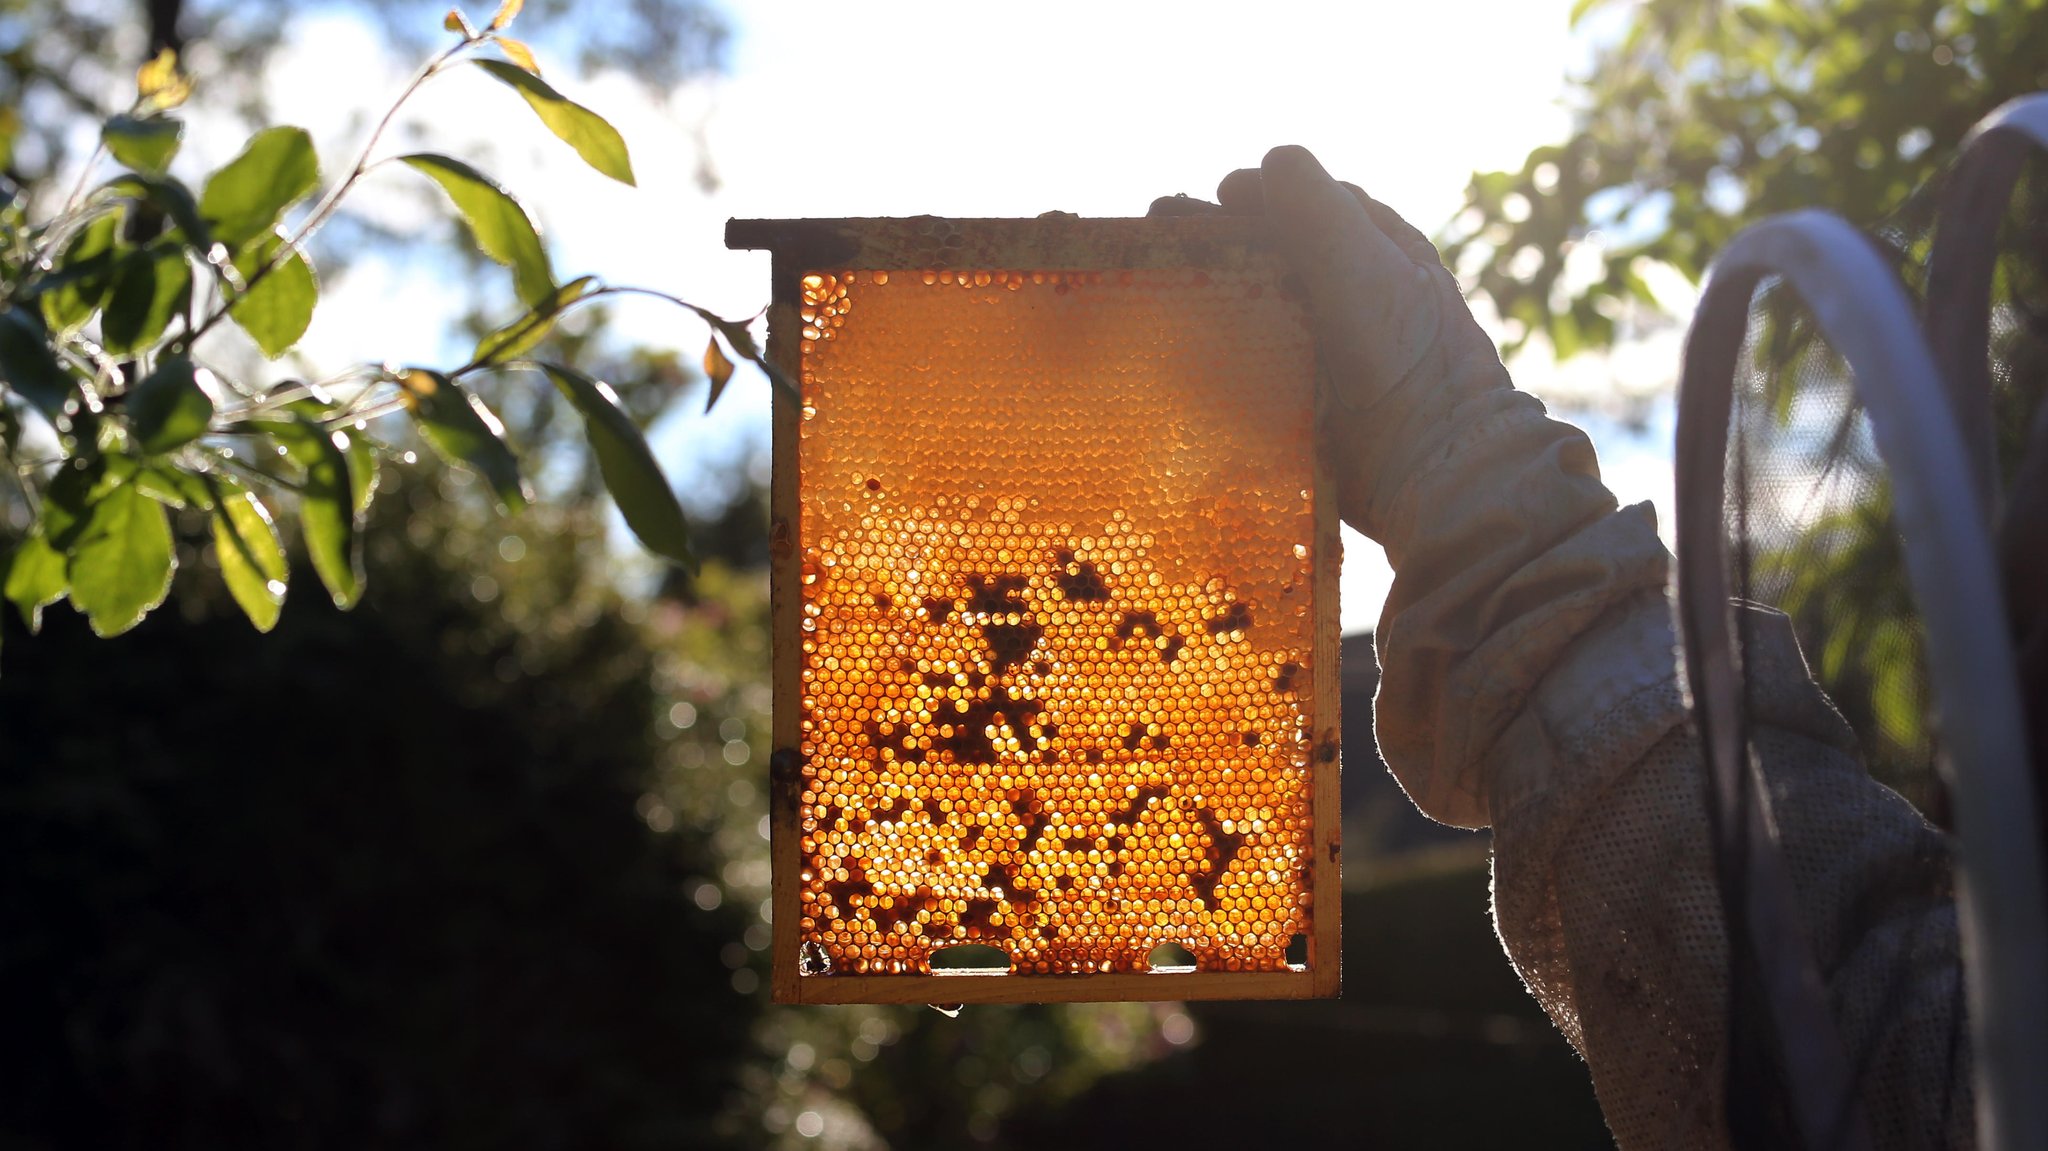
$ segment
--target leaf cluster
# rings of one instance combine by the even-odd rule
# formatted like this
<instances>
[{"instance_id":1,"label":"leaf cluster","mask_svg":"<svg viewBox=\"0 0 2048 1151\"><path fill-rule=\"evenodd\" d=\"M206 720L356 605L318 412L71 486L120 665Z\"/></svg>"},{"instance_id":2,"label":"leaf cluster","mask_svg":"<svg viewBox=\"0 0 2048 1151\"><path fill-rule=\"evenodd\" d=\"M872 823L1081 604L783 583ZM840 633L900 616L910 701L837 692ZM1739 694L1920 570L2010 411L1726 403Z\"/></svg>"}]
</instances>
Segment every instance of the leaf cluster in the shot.
<instances>
[{"instance_id":1,"label":"leaf cluster","mask_svg":"<svg viewBox=\"0 0 2048 1151\"><path fill-rule=\"evenodd\" d=\"M1634 305L1657 306L1644 277L1658 263L1697 281L1714 255L1745 225L1770 214L1803 207L1827 208L1861 224L1874 224L1938 171L1944 154L1986 113L2013 96L2048 87L2048 25L2041 0L1986 0L1970 4L1924 0L1642 0L1568 88L1575 121L1568 140L1531 151L1518 170L1475 173L1467 189L1465 210L1441 239L1446 257L1510 323L1510 347L1541 331L1562 357L1613 343ZM1565 276L1566 256L1591 237L1600 240L1604 264L1590 277ZM1573 20L1587 29L1620 12L1612 0L1579 0Z\"/></svg>"},{"instance_id":2,"label":"leaf cluster","mask_svg":"<svg viewBox=\"0 0 2048 1151\"><path fill-rule=\"evenodd\" d=\"M358 537L395 437L411 432L441 457L482 477L503 511L516 513L534 498L519 454L476 384L506 375L551 384L580 416L601 475L629 527L656 554L687 567L693 563L686 517L636 423L607 384L564 362L527 360L567 311L612 294L654 295L700 316L713 330L705 359L714 401L734 370L733 357L758 363L783 390L789 383L765 362L746 327L663 293L558 275L527 207L491 177L458 158L424 151L376 159L375 146L403 103L424 84L466 63L506 88L597 173L632 185L630 150L610 123L541 79L533 50L507 34L521 0L506 0L482 29L453 9L444 24L456 37L421 68L340 177L326 182L311 136L297 126L257 131L235 158L191 185L172 172L185 131L177 113L193 86L169 51L142 66L132 106L102 125L100 155L117 169L95 186L85 179L58 212L38 219L22 199L0 208L0 455L36 514L23 540L0 559L0 587L33 629L48 606L67 599L102 636L125 632L165 600L177 565L168 511L189 508L208 516L222 581L259 631L273 627L292 578L274 508L291 505L315 575L338 607L355 605L365 585ZM237 330L270 361L287 354L309 330L323 290L306 242L367 175L388 167L422 176L445 195L481 255L508 269L520 311L487 330L465 363L443 367L366 363L324 382L251 378L216 354L225 333Z\"/></svg>"}]
</instances>

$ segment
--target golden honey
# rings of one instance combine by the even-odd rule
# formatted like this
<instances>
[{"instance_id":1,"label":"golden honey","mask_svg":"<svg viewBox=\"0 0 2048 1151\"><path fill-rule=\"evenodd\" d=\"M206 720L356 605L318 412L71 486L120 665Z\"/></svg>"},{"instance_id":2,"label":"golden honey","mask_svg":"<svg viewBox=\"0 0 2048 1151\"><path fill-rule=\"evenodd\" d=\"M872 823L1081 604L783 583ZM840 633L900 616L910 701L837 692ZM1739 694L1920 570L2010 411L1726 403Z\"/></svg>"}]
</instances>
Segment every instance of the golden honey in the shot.
<instances>
[{"instance_id":1,"label":"golden honey","mask_svg":"<svg viewBox=\"0 0 2048 1151\"><path fill-rule=\"evenodd\" d=\"M933 953L961 943L998 947L1020 976L1145 971L1158 944L1185 946L1201 972L1282 971L1291 939L1312 932L1317 772L1334 772L1334 715L1315 716L1318 636L1336 609L1317 602L1313 346L1302 310L1269 270L1173 266L1095 269L795 268L800 339L796 558L800 601L795 896L796 935L815 975L912 975L930 972Z\"/></svg>"}]
</instances>

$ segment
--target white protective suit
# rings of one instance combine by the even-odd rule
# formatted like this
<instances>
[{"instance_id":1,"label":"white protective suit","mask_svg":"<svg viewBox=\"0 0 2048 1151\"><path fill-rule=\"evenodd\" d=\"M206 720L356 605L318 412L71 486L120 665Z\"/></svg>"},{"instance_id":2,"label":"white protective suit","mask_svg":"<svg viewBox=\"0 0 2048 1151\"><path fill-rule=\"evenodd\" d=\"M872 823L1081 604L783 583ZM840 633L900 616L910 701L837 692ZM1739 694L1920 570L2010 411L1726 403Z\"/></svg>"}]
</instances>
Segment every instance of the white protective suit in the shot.
<instances>
[{"instance_id":1,"label":"white protective suit","mask_svg":"<svg viewBox=\"0 0 2048 1151\"><path fill-rule=\"evenodd\" d=\"M1267 157L1261 178L1240 172L1223 185L1225 207L1245 211L1249 184L1310 295L1337 413L1332 430L1344 519L1383 545L1397 576L1376 637L1383 672L1375 719L1382 754L1421 811L1448 824L1494 828L1494 910L1499 936L1528 987L1585 1059L1609 1124L1623 1150L1729 1147L1723 1104L1728 956L1704 805L1703 758L1687 721L1666 587L1671 563L1648 504L1622 508L1601 482L1589 440L1518 391L1428 241L1383 207L1331 180L1304 150L1283 147ZM1903 799L1867 777L1848 727L1814 684L1784 617L1760 618L1746 664L1762 711L1751 719L1785 853L1844 1042L1863 1074L1862 1104L1879 1148L1970 1146L1969 1053L1953 1040L1963 1005L1948 842Z\"/></svg>"}]
</instances>

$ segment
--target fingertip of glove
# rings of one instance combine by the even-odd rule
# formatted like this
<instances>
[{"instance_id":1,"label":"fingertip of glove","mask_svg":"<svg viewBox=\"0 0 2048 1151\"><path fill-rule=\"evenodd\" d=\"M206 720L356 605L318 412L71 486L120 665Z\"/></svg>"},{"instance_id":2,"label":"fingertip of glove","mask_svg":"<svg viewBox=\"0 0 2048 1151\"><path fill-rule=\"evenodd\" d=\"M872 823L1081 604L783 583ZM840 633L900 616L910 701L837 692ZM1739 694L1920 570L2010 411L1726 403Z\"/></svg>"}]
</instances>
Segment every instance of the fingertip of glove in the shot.
<instances>
[{"instance_id":1,"label":"fingertip of glove","mask_svg":"<svg viewBox=\"0 0 2048 1151\"><path fill-rule=\"evenodd\" d=\"M1320 177L1325 180L1329 179L1327 172L1313 154L1305 147L1298 145L1280 145L1268 151L1262 162L1262 171L1271 176L1299 179L1309 177Z\"/></svg>"},{"instance_id":2,"label":"fingertip of glove","mask_svg":"<svg viewBox=\"0 0 2048 1151\"><path fill-rule=\"evenodd\" d=\"M1263 175L1259 169L1243 168L1232 172L1222 180L1217 189L1218 199L1226 211L1238 215L1259 215L1264 209Z\"/></svg>"}]
</instances>

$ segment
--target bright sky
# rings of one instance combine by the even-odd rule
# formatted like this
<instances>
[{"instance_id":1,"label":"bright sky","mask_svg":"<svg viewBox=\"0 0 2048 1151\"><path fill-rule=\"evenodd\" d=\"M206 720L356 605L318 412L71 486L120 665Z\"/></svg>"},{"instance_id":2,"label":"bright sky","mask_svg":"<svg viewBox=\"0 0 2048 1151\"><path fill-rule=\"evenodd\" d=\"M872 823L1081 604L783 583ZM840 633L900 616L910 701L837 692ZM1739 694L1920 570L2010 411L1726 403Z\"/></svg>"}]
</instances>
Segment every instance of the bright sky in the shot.
<instances>
[{"instance_id":1,"label":"bright sky","mask_svg":"<svg viewBox=\"0 0 2048 1151\"><path fill-rule=\"evenodd\" d=\"M437 140L510 185L539 217L555 246L558 271L669 290L731 316L751 315L767 300L767 257L723 248L726 218L888 215L1029 216L1054 209L1104 216L1140 214L1161 193L1210 194L1219 177L1284 141L1309 145L1332 172L1362 185L1429 232L1450 218L1472 170L1515 166L1530 147L1563 135L1562 77L1584 52L1566 28L1571 0L1474 0L1220 3L1042 2L1026 6L946 2L798 4L768 0L727 0L735 35L729 75L689 85L661 109L621 75L579 80L565 67L550 78L619 125L632 148L640 187L625 189L589 172L530 120L515 98L478 73L448 77L418 104L431 123L488 126L488 144L459 131ZM370 259L350 272L343 297L325 304L305 347L319 363L446 358L445 319L458 301L431 267ZM276 73L275 114L313 129L331 172L342 167L365 127L332 94L395 92L413 63L392 58L371 28L334 14L303 17ZM681 411L658 430L657 453L684 478L700 463L738 460L767 440L769 392L749 373L710 416ZM1649 443L1594 428L1622 498L1669 500L1668 428ZM1348 531L1343 613L1347 631L1373 625L1389 574L1376 547ZM652 305L620 315L632 335L697 353L706 336L697 322ZM1616 375L1667 380L1675 371L1675 347L1652 345L1628 358L1574 370L1603 386ZM699 124L721 185L708 195L696 185ZM1534 361L1517 372L1539 390L1557 374Z\"/></svg>"}]
</instances>

